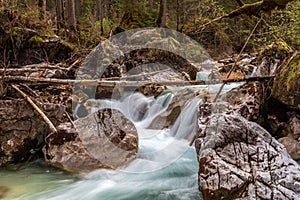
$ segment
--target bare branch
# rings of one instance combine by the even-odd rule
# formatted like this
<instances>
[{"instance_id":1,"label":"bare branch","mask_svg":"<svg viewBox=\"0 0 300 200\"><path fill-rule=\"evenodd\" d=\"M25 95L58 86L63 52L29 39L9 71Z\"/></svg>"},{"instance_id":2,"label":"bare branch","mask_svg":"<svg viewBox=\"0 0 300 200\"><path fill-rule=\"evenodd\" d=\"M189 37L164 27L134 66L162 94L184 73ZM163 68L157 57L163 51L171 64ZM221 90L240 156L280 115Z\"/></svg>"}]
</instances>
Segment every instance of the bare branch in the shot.
<instances>
[{"instance_id":1,"label":"bare branch","mask_svg":"<svg viewBox=\"0 0 300 200\"><path fill-rule=\"evenodd\" d=\"M53 124L40 108L35 104L31 98L17 87L16 85L12 84L12 87L24 97L31 105L41 116L45 122L49 127L51 131L51 133L57 133L57 130Z\"/></svg>"}]
</instances>

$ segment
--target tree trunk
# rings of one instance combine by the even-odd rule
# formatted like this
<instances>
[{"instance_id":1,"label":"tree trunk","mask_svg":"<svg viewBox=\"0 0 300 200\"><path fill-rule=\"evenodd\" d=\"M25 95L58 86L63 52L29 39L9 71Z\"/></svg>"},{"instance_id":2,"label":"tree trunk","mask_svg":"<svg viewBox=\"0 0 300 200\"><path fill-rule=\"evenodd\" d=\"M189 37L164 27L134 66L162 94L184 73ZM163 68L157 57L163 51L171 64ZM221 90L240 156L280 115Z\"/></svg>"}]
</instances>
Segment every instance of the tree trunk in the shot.
<instances>
[{"instance_id":1,"label":"tree trunk","mask_svg":"<svg viewBox=\"0 0 300 200\"><path fill-rule=\"evenodd\" d=\"M167 4L166 0L160 0L160 6L159 15L157 21L157 25L160 27L166 27L166 16L167 8Z\"/></svg>"},{"instance_id":2,"label":"tree trunk","mask_svg":"<svg viewBox=\"0 0 300 200\"><path fill-rule=\"evenodd\" d=\"M45 19L46 13L46 0L38 0L38 5L40 9L40 19Z\"/></svg>"},{"instance_id":3,"label":"tree trunk","mask_svg":"<svg viewBox=\"0 0 300 200\"><path fill-rule=\"evenodd\" d=\"M100 33L102 36L103 32L103 13L102 4L102 0L97 0L97 18L100 22Z\"/></svg>"},{"instance_id":4,"label":"tree trunk","mask_svg":"<svg viewBox=\"0 0 300 200\"><path fill-rule=\"evenodd\" d=\"M75 1L73 0L68 0L68 17L69 33L69 38L72 42L75 38L76 34L76 24L75 7Z\"/></svg>"},{"instance_id":5,"label":"tree trunk","mask_svg":"<svg viewBox=\"0 0 300 200\"><path fill-rule=\"evenodd\" d=\"M148 6L149 4L149 9L150 13L152 13L154 9L154 0L149 0Z\"/></svg>"},{"instance_id":6,"label":"tree trunk","mask_svg":"<svg viewBox=\"0 0 300 200\"><path fill-rule=\"evenodd\" d=\"M84 9L83 8L84 4L83 0L76 0L75 7L75 11L76 17L82 16L80 15L82 14Z\"/></svg>"},{"instance_id":7,"label":"tree trunk","mask_svg":"<svg viewBox=\"0 0 300 200\"><path fill-rule=\"evenodd\" d=\"M105 12L105 17L109 18L110 20L112 17L112 13L111 0L106 0L104 1L105 5L104 4Z\"/></svg>"},{"instance_id":8,"label":"tree trunk","mask_svg":"<svg viewBox=\"0 0 300 200\"><path fill-rule=\"evenodd\" d=\"M180 7L179 0L176 0L176 30L179 31L180 19L179 9Z\"/></svg>"},{"instance_id":9,"label":"tree trunk","mask_svg":"<svg viewBox=\"0 0 300 200\"><path fill-rule=\"evenodd\" d=\"M62 0L56 0L56 20L58 32L63 26L64 15L63 10L63 4Z\"/></svg>"}]
</instances>

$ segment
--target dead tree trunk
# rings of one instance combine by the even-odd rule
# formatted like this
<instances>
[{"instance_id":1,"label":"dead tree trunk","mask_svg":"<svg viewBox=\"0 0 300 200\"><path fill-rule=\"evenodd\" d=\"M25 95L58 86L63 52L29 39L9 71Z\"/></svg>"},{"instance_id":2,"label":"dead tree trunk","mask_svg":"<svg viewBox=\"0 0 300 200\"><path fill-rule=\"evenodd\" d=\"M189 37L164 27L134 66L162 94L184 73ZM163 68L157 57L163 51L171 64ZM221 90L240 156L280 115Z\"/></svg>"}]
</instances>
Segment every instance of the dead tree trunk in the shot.
<instances>
[{"instance_id":1,"label":"dead tree trunk","mask_svg":"<svg viewBox=\"0 0 300 200\"><path fill-rule=\"evenodd\" d=\"M76 24L75 7L75 1L73 0L68 0L68 19L69 31L69 35L68 33L70 41L74 41L74 40L76 36Z\"/></svg>"},{"instance_id":2,"label":"dead tree trunk","mask_svg":"<svg viewBox=\"0 0 300 200\"><path fill-rule=\"evenodd\" d=\"M97 19L99 20L100 24L100 34L102 35L104 30L103 29L103 13L102 4L102 0L97 0Z\"/></svg>"},{"instance_id":3,"label":"dead tree trunk","mask_svg":"<svg viewBox=\"0 0 300 200\"><path fill-rule=\"evenodd\" d=\"M56 0L56 20L58 32L59 32L60 29L63 28L64 15L63 8L63 4L62 0Z\"/></svg>"},{"instance_id":4,"label":"dead tree trunk","mask_svg":"<svg viewBox=\"0 0 300 200\"><path fill-rule=\"evenodd\" d=\"M162 27L166 27L166 16L167 8L167 4L166 0L160 0L160 6L159 15L157 21L157 26Z\"/></svg>"}]
</instances>

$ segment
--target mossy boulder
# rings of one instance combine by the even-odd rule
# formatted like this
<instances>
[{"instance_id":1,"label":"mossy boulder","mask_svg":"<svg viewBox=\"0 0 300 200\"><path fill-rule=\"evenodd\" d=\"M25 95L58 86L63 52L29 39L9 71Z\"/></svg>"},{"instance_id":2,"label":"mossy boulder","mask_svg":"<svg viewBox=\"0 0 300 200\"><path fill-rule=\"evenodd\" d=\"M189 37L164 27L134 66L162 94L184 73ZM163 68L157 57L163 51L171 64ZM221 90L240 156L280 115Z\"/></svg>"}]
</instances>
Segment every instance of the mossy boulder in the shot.
<instances>
[{"instance_id":1,"label":"mossy boulder","mask_svg":"<svg viewBox=\"0 0 300 200\"><path fill-rule=\"evenodd\" d=\"M272 96L276 99L294 109L300 110L300 52L297 52L293 54L293 55L290 59L285 62L277 69L276 74L276 78L275 78L272 90Z\"/></svg>"},{"instance_id":2,"label":"mossy boulder","mask_svg":"<svg viewBox=\"0 0 300 200\"><path fill-rule=\"evenodd\" d=\"M257 75L265 76L274 75L275 72L278 67L279 66L288 58L292 55L294 51L293 50L286 42L282 40L278 40L263 48L259 53L258 57L251 64L258 66L257 72Z\"/></svg>"},{"instance_id":3,"label":"mossy boulder","mask_svg":"<svg viewBox=\"0 0 300 200\"><path fill-rule=\"evenodd\" d=\"M286 57L290 56L293 52L292 48L284 41L282 40L278 40L269 45L260 52L260 56L263 57L270 57L274 59L284 60Z\"/></svg>"}]
</instances>

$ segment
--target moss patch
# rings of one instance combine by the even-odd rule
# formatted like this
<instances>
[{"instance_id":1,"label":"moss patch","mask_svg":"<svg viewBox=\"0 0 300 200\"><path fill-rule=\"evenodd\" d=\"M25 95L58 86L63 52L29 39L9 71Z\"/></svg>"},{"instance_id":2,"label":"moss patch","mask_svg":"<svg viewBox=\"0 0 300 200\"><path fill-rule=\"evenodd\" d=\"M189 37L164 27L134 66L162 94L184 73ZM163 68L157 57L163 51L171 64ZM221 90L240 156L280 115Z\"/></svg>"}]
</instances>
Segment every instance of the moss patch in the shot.
<instances>
[{"instance_id":1,"label":"moss patch","mask_svg":"<svg viewBox=\"0 0 300 200\"><path fill-rule=\"evenodd\" d=\"M276 78L275 78L272 90L272 96L280 101L285 104L295 109L296 109L300 110L300 52L296 52L290 59L285 61L278 69L276 73Z\"/></svg>"},{"instance_id":2,"label":"moss patch","mask_svg":"<svg viewBox=\"0 0 300 200\"><path fill-rule=\"evenodd\" d=\"M278 40L269 45L260 52L260 55L264 57L269 57L273 59L278 59L283 60L291 55L293 52L292 48L284 41L282 40Z\"/></svg>"}]
</instances>

